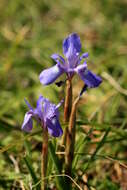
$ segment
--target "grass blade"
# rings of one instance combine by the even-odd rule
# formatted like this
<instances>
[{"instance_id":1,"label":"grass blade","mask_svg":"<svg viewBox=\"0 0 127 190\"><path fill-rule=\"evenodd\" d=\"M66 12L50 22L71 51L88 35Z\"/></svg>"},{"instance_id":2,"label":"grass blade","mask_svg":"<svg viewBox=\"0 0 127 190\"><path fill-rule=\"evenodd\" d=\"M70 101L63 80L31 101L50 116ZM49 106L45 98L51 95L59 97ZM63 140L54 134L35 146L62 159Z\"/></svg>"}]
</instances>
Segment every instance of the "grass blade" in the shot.
<instances>
[{"instance_id":1,"label":"grass blade","mask_svg":"<svg viewBox=\"0 0 127 190\"><path fill-rule=\"evenodd\" d=\"M58 174L60 174L61 169L61 165L59 161L58 157L55 153L55 149L51 141L49 141L49 151L53 162L56 170L57 175ZM66 189L62 179L64 179L64 177L56 177L56 183L58 187L59 190L63 190Z\"/></svg>"},{"instance_id":2,"label":"grass blade","mask_svg":"<svg viewBox=\"0 0 127 190\"><path fill-rule=\"evenodd\" d=\"M32 166L32 164L29 157L27 156L23 158L25 159L24 160L26 165L33 180L34 184L35 184L39 181L34 170ZM40 190L41 188L39 183L37 187L36 185L36 190Z\"/></svg>"},{"instance_id":3,"label":"grass blade","mask_svg":"<svg viewBox=\"0 0 127 190\"><path fill-rule=\"evenodd\" d=\"M97 146L97 147L91 157L88 162L83 169L84 172L87 170L90 164L94 159L97 153L103 145L109 132L110 132L110 128L108 128L104 135L102 139Z\"/></svg>"}]
</instances>

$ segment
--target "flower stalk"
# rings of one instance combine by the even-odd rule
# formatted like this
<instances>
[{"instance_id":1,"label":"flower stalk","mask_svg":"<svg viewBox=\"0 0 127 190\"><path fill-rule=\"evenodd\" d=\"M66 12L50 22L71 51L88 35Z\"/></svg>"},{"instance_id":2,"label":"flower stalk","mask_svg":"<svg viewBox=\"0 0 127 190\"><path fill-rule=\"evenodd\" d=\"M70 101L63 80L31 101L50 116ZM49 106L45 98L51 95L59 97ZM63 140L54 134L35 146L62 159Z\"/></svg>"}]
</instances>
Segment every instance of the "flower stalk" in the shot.
<instances>
[{"instance_id":1,"label":"flower stalk","mask_svg":"<svg viewBox=\"0 0 127 190\"><path fill-rule=\"evenodd\" d=\"M65 154L65 173L70 176L71 176L72 163L74 155L74 151L75 139L76 121L76 115L77 105L80 99L80 96L76 98L73 104L70 116L68 128L67 135L66 143Z\"/></svg>"},{"instance_id":2,"label":"flower stalk","mask_svg":"<svg viewBox=\"0 0 127 190\"><path fill-rule=\"evenodd\" d=\"M72 84L71 79L67 79L66 84L66 91L65 96L64 111L64 119L65 123L68 123L69 121L71 111L72 105ZM65 127L61 141L61 143L59 147L59 151L64 151L64 149L66 141L67 133L68 129L66 128L68 128L66 125ZM60 155L59 157L61 161L61 165L63 161L64 163L64 160L63 155ZM62 164L61 167L62 169Z\"/></svg>"},{"instance_id":3,"label":"flower stalk","mask_svg":"<svg viewBox=\"0 0 127 190\"><path fill-rule=\"evenodd\" d=\"M65 96L64 111L64 119L65 123L69 122L70 112L71 114L72 102L72 84L71 79L68 79L66 82L66 92ZM61 148L65 145L67 133L67 127L65 127L64 132L62 138L61 144Z\"/></svg>"},{"instance_id":4,"label":"flower stalk","mask_svg":"<svg viewBox=\"0 0 127 190\"><path fill-rule=\"evenodd\" d=\"M67 122L69 121L70 113L71 113L72 101L72 84L71 79L68 79L66 82L66 94L65 98L64 111L64 121Z\"/></svg>"},{"instance_id":5,"label":"flower stalk","mask_svg":"<svg viewBox=\"0 0 127 190\"><path fill-rule=\"evenodd\" d=\"M45 179L47 170L48 156L48 133L47 129L44 129L43 132L43 139L42 148L42 152L41 167L41 176L42 180L41 185L41 190L46 190L47 188L47 180Z\"/></svg>"}]
</instances>

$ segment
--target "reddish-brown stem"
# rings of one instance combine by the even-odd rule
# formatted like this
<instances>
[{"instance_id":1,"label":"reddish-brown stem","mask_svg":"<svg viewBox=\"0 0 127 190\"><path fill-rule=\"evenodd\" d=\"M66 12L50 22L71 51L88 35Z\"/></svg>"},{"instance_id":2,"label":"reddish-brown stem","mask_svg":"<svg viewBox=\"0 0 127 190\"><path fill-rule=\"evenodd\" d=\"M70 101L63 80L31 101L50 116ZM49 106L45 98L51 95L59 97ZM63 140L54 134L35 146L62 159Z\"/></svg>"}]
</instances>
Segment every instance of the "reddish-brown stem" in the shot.
<instances>
[{"instance_id":1,"label":"reddish-brown stem","mask_svg":"<svg viewBox=\"0 0 127 190\"><path fill-rule=\"evenodd\" d=\"M64 111L64 120L66 123L69 122L70 112L71 114L72 102L72 84L71 79L68 79L66 82L66 92L65 96ZM62 150L64 145L65 145L67 133L67 127L65 127L64 132L62 137L61 146L61 150Z\"/></svg>"},{"instance_id":2,"label":"reddish-brown stem","mask_svg":"<svg viewBox=\"0 0 127 190\"><path fill-rule=\"evenodd\" d=\"M72 85L71 78L68 78L66 82L66 89L65 96L64 111L64 120L67 124L68 123L71 111L72 105ZM67 126L65 126L65 127L61 141L61 143L59 147L58 148L59 151L63 151L65 150L65 146L67 133ZM59 155L59 158L61 162L61 171L62 169L62 165L64 161L64 159L63 155Z\"/></svg>"},{"instance_id":3,"label":"reddish-brown stem","mask_svg":"<svg viewBox=\"0 0 127 190\"><path fill-rule=\"evenodd\" d=\"M41 165L41 170L42 184L41 182L42 186L41 184L41 190L46 190L47 186L47 181L45 180L47 168L48 156L48 133L47 129L44 129L43 132L43 137L42 152L42 157L41 161L42 167Z\"/></svg>"},{"instance_id":4,"label":"reddish-brown stem","mask_svg":"<svg viewBox=\"0 0 127 190\"><path fill-rule=\"evenodd\" d=\"M77 105L79 101L80 98L78 98L80 97L76 98L73 104L70 117L69 122L69 124L67 134L66 142L65 157L65 173L70 176L71 176L72 163L74 154L75 137L75 133L76 119L76 113Z\"/></svg>"},{"instance_id":5,"label":"reddish-brown stem","mask_svg":"<svg viewBox=\"0 0 127 190\"><path fill-rule=\"evenodd\" d=\"M68 79L66 82L66 93L65 97L64 112L64 121L67 122L69 121L70 113L71 113L72 101L72 86L71 79Z\"/></svg>"}]
</instances>

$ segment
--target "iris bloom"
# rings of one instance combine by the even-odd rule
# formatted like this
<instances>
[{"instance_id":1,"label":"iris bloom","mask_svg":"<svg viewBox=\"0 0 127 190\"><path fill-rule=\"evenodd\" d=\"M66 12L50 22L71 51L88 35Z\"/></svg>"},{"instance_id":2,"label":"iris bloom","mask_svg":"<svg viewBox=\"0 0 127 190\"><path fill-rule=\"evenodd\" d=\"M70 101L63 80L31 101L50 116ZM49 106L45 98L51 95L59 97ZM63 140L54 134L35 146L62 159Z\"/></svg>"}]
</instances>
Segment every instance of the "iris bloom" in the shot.
<instances>
[{"instance_id":1,"label":"iris bloom","mask_svg":"<svg viewBox=\"0 0 127 190\"><path fill-rule=\"evenodd\" d=\"M61 56L57 54L53 54L51 57L56 63L57 64L47 69L43 70L40 74L39 79L40 77L40 82L44 85L48 85L52 83L60 76L64 73L66 73L68 79L71 79L76 72L83 81L88 88L93 88L99 86L102 81L100 77L94 74L94 73L87 69L87 66L86 59L83 64L80 64L82 60L87 58L88 57L88 53L84 53L80 56L81 49L81 45L80 38L76 33L71 33L63 42L63 53L65 57L65 59Z\"/></svg>"},{"instance_id":2,"label":"iris bloom","mask_svg":"<svg viewBox=\"0 0 127 190\"><path fill-rule=\"evenodd\" d=\"M58 109L61 104L60 102L58 105L52 104L49 100L44 98L45 97L40 96L37 102L36 108L34 110L31 106L25 99L25 101L30 111L26 112L22 126L22 130L27 131L25 132L29 132L31 131L33 126L33 122L32 120L33 118L37 120L37 121L43 128L48 130L49 134L55 137L57 137L61 136L63 132L59 122L59 114Z\"/></svg>"}]
</instances>

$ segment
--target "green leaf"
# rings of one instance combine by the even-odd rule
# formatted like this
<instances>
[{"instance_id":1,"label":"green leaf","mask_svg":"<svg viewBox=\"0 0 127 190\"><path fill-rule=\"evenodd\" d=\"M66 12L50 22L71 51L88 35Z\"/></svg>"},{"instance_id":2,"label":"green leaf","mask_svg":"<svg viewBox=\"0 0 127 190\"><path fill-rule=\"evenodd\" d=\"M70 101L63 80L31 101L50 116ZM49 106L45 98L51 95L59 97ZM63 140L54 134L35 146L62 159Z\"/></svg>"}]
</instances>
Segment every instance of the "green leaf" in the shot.
<instances>
[{"instance_id":1,"label":"green leaf","mask_svg":"<svg viewBox=\"0 0 127 190\"><path fill-rule=\"evenodd\" d=\"M83 135L83 139L81 136L78 142L78 144L77 149L79 153L83 151L85 146L89 139L89 135L92 133L93 129L94 128L91 128L88 133L85 137ZM80 157L77 153L74 158L74 159L73 163L72 168L76 168L78 161Z\"/></svg>"},{"instance_id":2,"label":"green leaf","mask_svg":"<svg viewBox=\"0 0 127 190\"><path fill-rule=\"evenodd\" d=\"M61 169L61 165L58 157L55 153L55 149L54 146L50 140L49 142L49 152L51 156L55 169L56 170L56 174L60 174ZM66 189L64 182L63 184L64 178L65 177L56 177L56 183L57 185L59 190L63 190Z\"/></svg>"},{"instance_id":3,"label":"green leaf","mask_svg":"<svg viewBox=\"0 0 127 190\"><path fill-rule=\"evenodd\" d=\"M83 170L84 174L85 172L88 168L90 164L94 159L96 155L100 149L103 145L106 139L108 134L109 134L110 130L110 128L108 128L104 135L102 139L97 146L94 152L86 165L84 166Z\"/></svg>"},{"instance_id":4,"label":"green leaf","mask_svg":"<svg viewBox=\"0 0 127 190\"><path fill-rule=\"evenodd\" d=\"M33 168L32 165L30 158L27 156L23 158L25 159L24 160L26 165L33 180L34 184L35 184L39 181ZM40 188L40 183L36 186L36 190L40 190L41 186Z\"/></svg>"}]
</instances>

